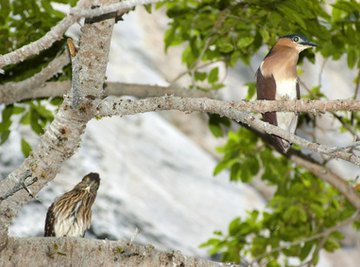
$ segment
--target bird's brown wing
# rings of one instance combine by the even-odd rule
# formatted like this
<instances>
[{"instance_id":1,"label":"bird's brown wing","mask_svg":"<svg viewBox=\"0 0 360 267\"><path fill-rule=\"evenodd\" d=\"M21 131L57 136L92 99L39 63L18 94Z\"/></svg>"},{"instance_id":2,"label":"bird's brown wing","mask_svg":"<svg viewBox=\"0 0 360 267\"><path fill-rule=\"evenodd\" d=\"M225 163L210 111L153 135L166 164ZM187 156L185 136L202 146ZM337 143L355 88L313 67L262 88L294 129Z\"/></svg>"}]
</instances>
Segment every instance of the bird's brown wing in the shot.
<instances>
[{"instance_id":1,"label":"bird's brown wing","mask_svg":"<svg viewBox=\"0 0 360 267\"><path fill-rule=\"evenodd\" d=\"M276 100L276 83L272 74L270 77L264 77L261 72L260 68L256 71L257 97L258 100ZM290 146L290 144L285 140L277 136L273 136L274 144L276 148L285 153L286 153ZM277 126L277 119L276 112L266 112L262 114L264 121L276 126ZM299 87L297 82L297 94L299 98Z\"/></svg>"},{"instance_id":2,"label":"bird's brown wing","mask_svg":"<svg viewBox=\"0 0 360 267\"><path fill-rule=\"evenodd\" d=\"M264 77L261 72L260 68L259 68L256 73L257 85L257 99L260 100L275 100L276 88L276 84L275 80L273 76L268 77ZM261 115L263 115L263 120L271 124L276 125L277 125L277 123L276 112L267 112Z\"/></svg>"},{"instance_id":3,"label":"bird's brown wing","mask_svg":"<svg viewBox=\"0 0 360 267\"><path fill-rule=\"evenodd\" d=\"M296 84L296 92L297 100L301 99L300 98L300 88L299 81L297 81Z\"/></svg>"},{"instance_id":4,"label":"bird's brown wing","mask_svg":"<svg viewBox=\"0 0 360 267\"><path fill-rule=\"evenodd\" d=\"M49 208L46 217L45 224L44 235L45 237L50 236L55 236L55 231L54 227L55 221L55 216L53 210L53 203Z\"/></svg>"}]
</instances>

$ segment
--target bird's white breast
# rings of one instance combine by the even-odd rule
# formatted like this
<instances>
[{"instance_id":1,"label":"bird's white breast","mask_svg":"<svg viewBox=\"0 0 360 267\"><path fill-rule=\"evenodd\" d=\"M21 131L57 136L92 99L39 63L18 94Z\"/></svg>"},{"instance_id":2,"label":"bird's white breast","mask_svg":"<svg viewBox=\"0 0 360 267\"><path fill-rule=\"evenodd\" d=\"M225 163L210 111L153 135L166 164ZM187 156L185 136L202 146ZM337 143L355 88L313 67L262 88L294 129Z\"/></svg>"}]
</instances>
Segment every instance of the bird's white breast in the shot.
<instances>
[{"instance_id":1,"label":"bird's white breast","mask_svg":"<svg viewBox=\"0 0 360 267\"><path fill-rule=\"evenodd\" d=\"M297 98L297 91L296 89L297 79L290 79L286 80L281 80L283 81L276 80L276 92L275 99L278 100L296 100ZM298 116L296 113L292 112L277 112L277 125L281 128L290 132L293 133L295 132L297 126Z\"/></svg>"},{"instance_id":2,"label":"bird's white breast","mask_svg":"<svg viewBox=\"0 0 360 267\"><path fill-rule=\"evenodd\" d=\"M296 89L297 79L279 80L278 81L275 77L276 85L276 92L275 99L278 100L296 100L297 98L297 93Z\"/></svg>"}]
</instances>

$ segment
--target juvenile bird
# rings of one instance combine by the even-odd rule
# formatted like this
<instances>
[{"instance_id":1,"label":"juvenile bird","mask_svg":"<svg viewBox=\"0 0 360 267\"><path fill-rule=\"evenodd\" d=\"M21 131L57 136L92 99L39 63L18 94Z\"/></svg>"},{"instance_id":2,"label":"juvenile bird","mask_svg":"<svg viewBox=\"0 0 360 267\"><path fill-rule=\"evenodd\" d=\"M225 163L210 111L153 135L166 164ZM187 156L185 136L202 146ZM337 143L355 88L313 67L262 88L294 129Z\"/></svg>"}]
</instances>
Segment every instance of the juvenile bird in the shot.
<instances>
[{"instance_id":1,"label":"juvenile bird","mask_svg":"<svg viewBox=\"0 0 360 267\"><path fill-rule=\"evenodd\" d=\"M44 236L52 236L61 237L65 236L74 237L82 237L85 235L85 231L90 228L92 214L91 207L95 200L100 183L100 178L98 173L89 173L70 191L64 194L53 202L48 210L45 223L45 232Z\"/></svg>"},{"instance_id":2,"label":"juvenile bird","mask_svg":"<svg viewBox=\"0 0 360 267\"><path fill-rule=\"evenodd\" d=\"M260 100L293 100L300 99L300 91L296 67L300 52L306 49L317 46L315 43L309 42L305 36L301 34L292 34L280 37L276 43L265 57L256 73L257 97ZM298 120L298 114L293 112L267 112L263 114L262 113L264 121L279 127L292 133L295 133ZM287 141L277 136L273 136L274 144L281 151L286 153L290 147L290 143Z\"/></svg>"}]
</instances>

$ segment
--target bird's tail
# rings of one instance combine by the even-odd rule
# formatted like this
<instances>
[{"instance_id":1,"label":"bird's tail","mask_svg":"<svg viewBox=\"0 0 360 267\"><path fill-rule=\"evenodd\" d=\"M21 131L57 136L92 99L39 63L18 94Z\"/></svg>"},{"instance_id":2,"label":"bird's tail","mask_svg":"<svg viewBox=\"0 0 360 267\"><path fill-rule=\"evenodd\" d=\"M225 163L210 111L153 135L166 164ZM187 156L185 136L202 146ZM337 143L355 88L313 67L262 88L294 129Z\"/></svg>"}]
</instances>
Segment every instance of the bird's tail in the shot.
<instances>
[{"instance_id":1,"label":"bird's tail","mask_svg":"<svg viewBox=\"0 0 360 267\"><path fill-rule=\"evenodd\" d=\"M291 144L286 140L274 135L272 135L273 140L274 140L273 144L275 148L281 152L286 154L287 152L290 148Z\"/></svg>"}]
</instances>

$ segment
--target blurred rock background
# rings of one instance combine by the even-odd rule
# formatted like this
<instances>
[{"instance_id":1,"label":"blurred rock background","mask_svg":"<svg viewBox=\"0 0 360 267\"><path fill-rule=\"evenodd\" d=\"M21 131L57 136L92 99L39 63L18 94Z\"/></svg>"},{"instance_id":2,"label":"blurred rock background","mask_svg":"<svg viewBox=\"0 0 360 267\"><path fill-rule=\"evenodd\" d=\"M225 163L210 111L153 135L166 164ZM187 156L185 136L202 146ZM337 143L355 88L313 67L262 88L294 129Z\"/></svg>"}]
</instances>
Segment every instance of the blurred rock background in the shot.
<instances>
[{"instance_id":1,"label":"blurred rock background","mask_svg":"<svg viewBox=\"0 0 360 267\"><path fill-rule=\"evenodd\" d=\"M226 231L230 221L238 216L245 216L246 210L263 209L266 196L273 191L255 179L253 186L229 182L228 173L224 172L214 178L212 172L219 156L215 153L215 147L224 143L224 139L215 139L210 133L207 126L207 116L203 114L173 112L150 113L121 118L117 117L91 121L87 128L78 152L64 166L56 178L38 195L36 199L24 208L10 229L12 235L21 236L42 236L46 212L48 207L56 197L69 190L88 172L99 172L102 179L100 188L93 209L93 224L86 237L91 238L122 239L145 244L150 243L160 249L173 250L180 250L188 255L207 257L207 251L197 246L212 237L212 231L219 230ZM166 16L160 11L149 14L141 8L137 8L135 12L128 14L115 27L107 75L109 81L166 85L185 71L185 67L181 64L180 47L171 48L165 55L163 44L163 35L167 22ZM324 88L328 88L330 99L351 97L353 88L351 72L338 75L340 69L347 70L345 61L327 62L321 76L317 76L322 68L323 59L319 56L315 66L305 62L303 79L309 87L317 85L320 78ZM229 71L225 89L221 90L221 98L229 100L240 100L247 90L242 84L254 80L254 73L267 49L265 47L263 53L253 60L251 69L239 63L236 69ZM357 266L360 261L360 237L352 232L346 240L346 246L333 254L322 254L319 266ZM10 140L0 148L0 173L2 178L19 165L23 159L20 149L20 134L32 135L25 129L15 125ZM332 164L335 171L352 180L360 174L360 170L341 162L336 162ZM324 130L315 134L326 138L324 142L333 142L331 127L336 127L330 118L323 115ZM305 128L299 134L306 137L309 133ZM178 81L179 85L188 84L185 78ZM39 137L32 136L31 141L35 145ZM339 141L346 143L348 136Z\"/></svg>"}]
</instances>

